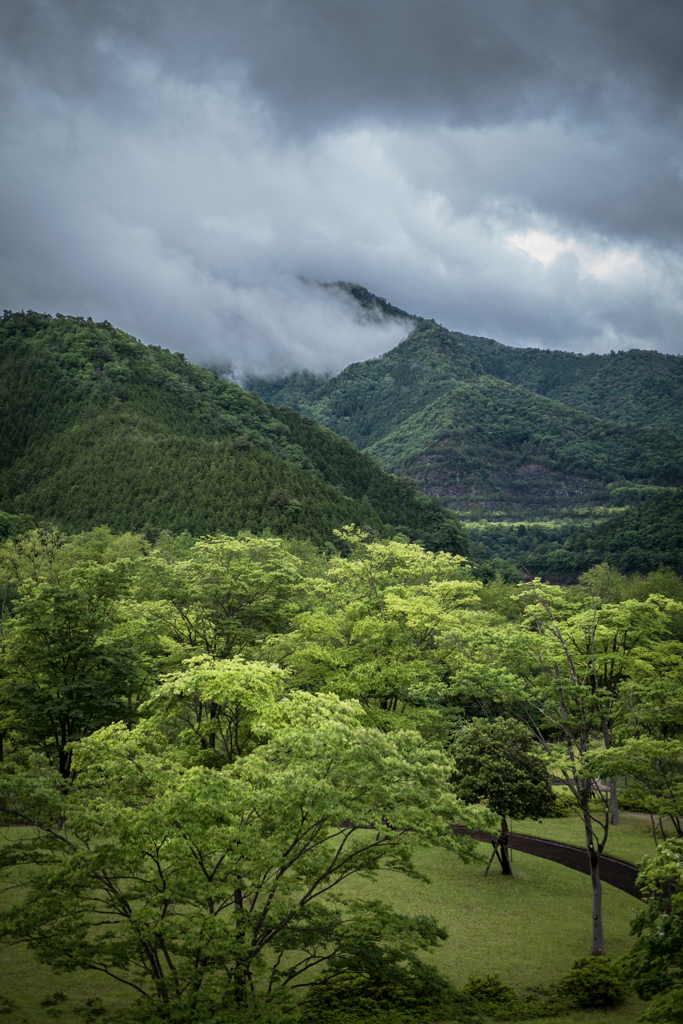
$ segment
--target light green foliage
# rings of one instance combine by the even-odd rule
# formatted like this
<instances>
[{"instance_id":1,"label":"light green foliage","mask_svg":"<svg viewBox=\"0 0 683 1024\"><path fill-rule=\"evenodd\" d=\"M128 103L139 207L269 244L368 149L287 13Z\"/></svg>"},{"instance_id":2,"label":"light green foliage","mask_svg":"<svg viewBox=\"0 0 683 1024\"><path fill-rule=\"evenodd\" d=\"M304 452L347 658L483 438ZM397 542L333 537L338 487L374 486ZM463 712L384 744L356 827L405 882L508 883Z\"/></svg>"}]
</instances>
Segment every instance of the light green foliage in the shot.
<instances>
[{"instance_id":1,"label":"light green foliage","mask_svg":"<svg viewBox=\"0 0 683 1024\"><path fill-rule=\"evenodd\" d=\"M240 653L268 634L284 630L296 607L294 600L299 582L300 559L288 552L280 540L251 537L234 538L223 536L199 540L186 550L164 544L150 554L140 568L137 597L145 603L150 625L180 658L199 653L221 658Z\"/></svg>"},{"instance_id":2,"label":"light green foliage","mask_svg":"<svg viewBox=\"0 0 683 1024\"><path fill-rule=\"evenodd\" d=\"M241 657L216 661L204 656L190 659L185 670L172 674L163 680L142 710L145 717L145 729L158 732L176 745L179 757L189 762L217 766L229 764L251 752L261 740L254 730L255 721L262 721L267 709L284 693L286 673L277 667L254 661L245 664Z\"/></svg>"},{"instance_id":3,"label":"light green foliage","mask_svg":"<svg viewBox=\"0 0 683 1024\"><path fill-rule=\"evenodd\" d=\"M681 1013L680 991L683 984L683 839L677 838L668 841L659 846L655 854L642 861L638 882L645 892L646 904L634 919L633 930L638 938L626 961L629 974L640 997L647 999L670 990L677 990L678 997L669 1008L673 1012L668 1017L661 1006L647 1017L652 1020L679 1020Z\"/></svg>"},{"instance_id":4,"label":"light green foliage","mask_svg":"<svg viewBox=\"0 0 683 1024\"><path fill-rule=\"evenodd\" d=\"M576 756L582 756L588 751L593 732L601 733L607 746L612 745L615 730L630 710L630 700L638 685L644 686L672 661L680 666L680 652L670 639L671 616L681 610L675 603L655 596L644 601L628 600L613 604L606 603L579 588L567 590L536 582L529 588L532 599L526 606L526 634L511 631L508 664L513 665L529 695L542 701L541 712L563 735L566 742L576 742Z\"/></svg>"},{"instance_id":5,"label":"light green foliage","mask_svg":"<svg viewBox=\"0 0 683 1024\"><path fill-rule=\"evenodd\" d=\"M22 863L41 865L26 875L27 899L4 919L3 934L27 941L41 960L63 970L83 967L100 970L135 987L150 1019L276 1021L290 1004L285 990L311 980L310 969L317 966L334 978L352 977L360 960L412 964L418 952L435 944L442 935L432 920L402 916L376 900L357 899L339 884L355 875L371 879L380 868L417 878L410 851L419 845L439 845L468 857L473 844L455 839L446 824L455 818L473 827L486 821L484 812L464 807L448 790L448 761L409 730L386 735L366 726L360 706L335 697L293 693L277 704L263 670L260 691L252 683L259 670L238 662L197 678L197 665L174 683L182 693L204 686L204 693L263 710L263 721L252 728L264 741L247 755L218 770L204 766L200 741L195 764L177 755L177 746L151 722L142 722L131 731L116 724L79 743L75 753L76 781L64 798L49 771L38 767L4 774L3 806L16 809L37 823L37 829L3 848L3 863L15 870Z\"/></svg>"},{"instance_id":6,"label":"light green foliage","mask_svg":"<svg viewBox=\"0 0 683 1024\"><path fill-rule=\"evenodd\" d=\"M287 988L317 972L354 980L362 964L377 964L375 979L419 968L417 958L440 934L433 921L407 919L354 892L347 879L371 880L382 865L415 879L410 850L421 843L470 852L447 833L448 819L493 828L491 811L469 811L449 790L453 765L439 747L451 731L448 712L479 701L525 723L578 794L591 787L586 757L594 752L596 735L611 736L643 711L662 678L675 681L675 650L669 633L679 606L664 596L607 602L590 588L514 587L495 579L490 595L462 558L349 528L335 535L336 552L327 559L298 542L248 536L203 538L161 534L154 549L137 536L114 537L105 529L72 538L35 530L2 546L0 563L10 588L3 641L3 712L12 750L3 774L2 810L10 820L32 821L39 831L18 834L5 856L29 888L28 900L11 920L12 935L29 941L47 964L105 969L140 986L151 1008L174 999L178 1014L239 1013L250 1014L256 1001ZM64 739L54 739L55 705L70 712ZM100 906L109 925L91 930ZM504 769L499 788L521 781Z\"/></svg>"},{"instance_id":7,"label":"light green foliage","mask_svg":"<svg viewBox=\"0 0 683 1024\"><path fill-rule=\"evenodd\" d=\"M591 767L595 774L604 777L627 776L629 780L627 792L631 801L660 819L667 819L679 838L683 838L683 741L676 739L661 740L646 736L628 740L621 745L591 756ZM665 708L664 715L668 716Z\"/></svg>"},{"instance_id":8,"label":"light green foliage","mask_svg":"<svg viewBox=\"0 0 683 1024\"><path fill-rule=\"evenodd\" d=\"M439 725L438 701L447 688L449 646L446 639L454 625L478 605L481 583L472 579L466 562L458 556L427 552L418 546L396 541L371 541L354 528L339 533L345 556L331 558L326 574L314 584L317 606L296 618L293 631L282 637L272 637L264 649L291 671L292 684L312 691L329 692L358 699L370 716L369 721L383 729L396 729L414 725L428 730Z\"/></svg>"}]
</instances>

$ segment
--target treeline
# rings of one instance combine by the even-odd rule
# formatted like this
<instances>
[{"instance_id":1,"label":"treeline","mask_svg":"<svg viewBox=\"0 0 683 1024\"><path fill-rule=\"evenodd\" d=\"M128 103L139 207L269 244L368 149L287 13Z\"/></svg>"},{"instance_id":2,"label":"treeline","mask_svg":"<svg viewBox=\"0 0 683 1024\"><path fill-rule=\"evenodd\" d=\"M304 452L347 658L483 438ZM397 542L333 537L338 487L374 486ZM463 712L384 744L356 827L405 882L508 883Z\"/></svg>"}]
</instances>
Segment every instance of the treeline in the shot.
<instances>
[{"instance_id":1,"label":"treeline","mask_svg":"<svg viewBox=\"0 0 683 1024\"><path fill-rule=\"evenodd\" d=\"M182 354L144 345L105 322L97 324L82 318L6 312L0 323L3 398L0 415L4 443L0 460L0 504L6 512L52 521L73 532L106 521L114 530L190 532L195 535L244 529L331 543L334 529L352 520L382 534L401 533L432 548L465 553L468 543L455 515L417 492L411 482L388 476L369 456L360 454L351 444L298 415L266 406L260 398L200 367L189 364Z\"/></svg>"},{"instance_id":2,"label":"treeline","mask_svg":"<svg viewBox=\"0 0 683 1024\"><path fill-rule=\"evenodd\" d=\"M629 510L617 509L602 522L574 520L510 522L472 522L468 527L472 557L478 561L503 560L530 574L546 576L558 575L575 579L591 566L605 562L626 573L649 573L663 565L683 576L683 492L670 490L650 496ZM598 510L603 514L611 512L608 506ZM617 489L616 500L622 500L621 489Z\"/></svg>"}]
</instances>

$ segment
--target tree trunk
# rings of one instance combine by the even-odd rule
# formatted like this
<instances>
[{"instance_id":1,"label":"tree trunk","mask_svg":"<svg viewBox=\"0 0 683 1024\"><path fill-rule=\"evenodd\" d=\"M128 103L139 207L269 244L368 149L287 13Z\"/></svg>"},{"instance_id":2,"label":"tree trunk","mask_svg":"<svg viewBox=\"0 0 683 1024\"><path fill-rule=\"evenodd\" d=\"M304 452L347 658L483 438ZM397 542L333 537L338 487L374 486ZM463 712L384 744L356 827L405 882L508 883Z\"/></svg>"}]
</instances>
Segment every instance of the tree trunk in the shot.
<instances>
[{"instance_id":1,"label":"tree trunk","mask_svg":"<svg viewBox=\"0 0 683 1024\"><path fill-rule=\"evenodd\" d=\"M593 924L592 947L592 955L599 956L604 955L604 941L602 911L602 885L599 872L599 858L591 856L591 879L593 892L592 894Z\"/></svg>"},{"instance_id":2,"label":"tree trunk","mask_svg":"<svg viewBox=\"0 0 683 1024\"><path fill-rule=\"evenodd\" d=\"M509 876L514 877L514 873L512 869L508 851L508 828L506 818L502 816L501 821L501 835L499 847L500 860L502 869L502 874Z\"/></svg>"},{"instance_id":3,"label":"tree trunk","mask_svg":"<svg viewBox=\"0 0 683 1024\"><path fill-rule=\"evenodd\" d=\"M592 956L603 956L605 951L604 944L602 905L602 886L599 869L600 851L595 845L595 839L590 821L589 812L584 808L584 820L589 861L592 890Z\"/></svg>"},{"instance_id":4,"label":"tree trunk","mask_svg":"<svg viewBox=\"0 0 683 1024\"><path fill-rule=\"evenodd\" d=\"M610 788L610 806L611 824L615 825L619 825L619 808L618 804L617 779L611 779L609 784Z\"/></svg>"}]
</instances>

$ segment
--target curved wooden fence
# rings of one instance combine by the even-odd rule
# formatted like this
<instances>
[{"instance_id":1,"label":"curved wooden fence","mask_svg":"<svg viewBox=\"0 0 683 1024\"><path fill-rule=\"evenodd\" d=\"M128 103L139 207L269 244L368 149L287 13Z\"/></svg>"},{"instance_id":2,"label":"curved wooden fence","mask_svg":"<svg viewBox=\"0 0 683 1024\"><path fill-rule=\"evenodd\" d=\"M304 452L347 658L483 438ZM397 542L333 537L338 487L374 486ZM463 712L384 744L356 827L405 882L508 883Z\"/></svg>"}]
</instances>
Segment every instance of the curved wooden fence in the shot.
<instances>
[{"instance_id":1,"label":"curved wooden fence","mask_svg":"<svg viewBox=\"0 0 683 1024\"><path fill-rule=\"evenodd\" d=\"M508 838L508 845L510 849L547 859L586 874L590 874L586 849L581 847L518 833L510 832ZM638 899L644 898L635 881L640 870L634 864L603 854L600 859L600 874L601 880L616 887ZM482 831L471 832L463 826L452 825L452 829L456 835L468 835L479 841L492 843L496 836Z\"/></svg>"}]
</instances>

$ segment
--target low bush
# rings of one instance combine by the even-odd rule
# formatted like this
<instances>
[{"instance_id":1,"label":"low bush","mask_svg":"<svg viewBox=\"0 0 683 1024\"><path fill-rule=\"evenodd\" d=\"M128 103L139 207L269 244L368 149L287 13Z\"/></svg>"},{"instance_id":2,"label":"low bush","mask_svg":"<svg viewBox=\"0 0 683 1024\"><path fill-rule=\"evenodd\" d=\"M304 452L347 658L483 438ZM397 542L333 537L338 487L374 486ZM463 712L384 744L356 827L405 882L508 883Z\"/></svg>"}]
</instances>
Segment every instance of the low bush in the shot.
<instances>
[{"instance_id":1,"label":"low bush","mask_svg":"<svg viewBox=\"0 0 683 1024\"><path fill-rule=\"evenodd\" d=\"M649 813L648 800L648 794L636 786L630 786L623 790L619 791L619 809L624 811L636 813Z\"/></svg>"},{"instance_id":2,"label":"low bush","mask_svg":"<svg viewBox=\"0 0 683 1024\"><path fill-rule=\"evenodd\" d=\"M683 990L676 989L653 1001L641 1018L646 1024L683 1024Z\"/></svg>"},{"instance_id":3,"label":"low bush","mask_svg":"<svg viewBox=\"0 0 683 1024\"><path fill-rule=\"evenodd\" d=\"M502 982L499 975L495 974L480 978L471 977L463 989L463 995L473 999L478 1009L485 1017L497 1020L521 1020L555 1016L567 1010L566 1000L560 998L555 988L538 986L530 989L520 996L514 989Z\"/></svg>"},{"instance_id":4,"label":"low bush","mask_svg":"<svg viewBox=\"0 0 683 1024\"><path fill-rule=\"evenodd\" d=\"M420 976L412 978L403 984L378 984L366 979L358 978L312 986L302 1012L302 1024L428 1024L432 1021L467 1021L472 1024L479 1014L475 1000L451 986L449 982L429 965L421 965Z\"/></svg>"},{"instance_id":5,"label":"low bush","mask_svg":"<svg viewBox=\"0 0 683 1024\"><path fill-rule=\"evenodd\" d=\"M481 977L471 977L463 988L463 994L474 1000L482 1013L489 1017L504 1020L519 1018L522 1004L515 990L503 983L497 974Z\"/></svg>"},{"instance_id":6,"label":"low bush","mask_svg":"<svg viewBox=\"0 0 683 1024\"><path fill-rule=\"evenodd\" d=\"M618 1006L626 999L627 985L619 966L606 957L590 956L575 961L569 973L559 984L558 992L575 1006L581 1008L606 1008Z\"/></svg>"}]
</instances>

